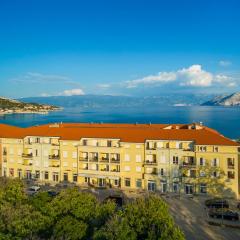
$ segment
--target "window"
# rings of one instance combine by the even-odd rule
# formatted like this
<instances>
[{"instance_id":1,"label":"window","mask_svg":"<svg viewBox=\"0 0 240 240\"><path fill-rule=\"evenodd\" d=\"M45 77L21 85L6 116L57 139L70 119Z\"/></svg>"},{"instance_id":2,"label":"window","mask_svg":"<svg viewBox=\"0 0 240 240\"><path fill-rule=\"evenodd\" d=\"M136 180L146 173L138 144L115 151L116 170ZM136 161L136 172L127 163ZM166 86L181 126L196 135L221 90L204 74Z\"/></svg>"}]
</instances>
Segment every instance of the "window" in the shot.
<instances>
[{"instance_id":1,"label":"window","mask_svg":"<svg viewBox=\"0 0 240 240\"><path fill-rule=\"evenodd\" d=\"M63 151L63 158L67 158L68 156L68 152L67 151Z\"/></svg>"},{"instance_id":2,"label":"window","mask_svg":"<svg viewBox=\"0 0 240 240\"><path fill-rule=\"evenodd\" d=\"M22 154L22 150L20 148L18 151L18 156L21 156Z\"/></svg>"},{"instance_id":3,"label":"window","mask_svg":"<svg viewBox=\"0 0 240 240\"><path fill-rule=\"evenodd\" d=\"M142 188L142 180L141 179L137 179L136 182L136 187L138 188Z\"/></svg>"},{"instance_id":4,"label":"window","mask_svg":"<svg viewBox=\"0 0 240 240\"><path fill-rule=\"evenodd\" d=\"M141 172L141 169L143 169L139 166L136 167L136 172Z\"/></svg>"},{"instance_id":5,"label":"window","mask_svg":"<svg viewBox=\"0 0 240 240\"><path fill-rule=\"evenodd\" d=\"M214 152L218 152L218 147L214 147L213 150Z\"/></svg>"},{"instance_id":6,"label":"window","mask_svg":"<svg viewBox=\"0 0 240 240\"><path fill-rule=\"evenodd\" d=\"M107 142L107 147L112 147L112 142L113 141L109 140Z\"/></svg>"},{"instance_id":7,"label":"window","mask_svg":"<svg viewBox=\"0 0 240 240\"><path fill-rule=\"evenodd\" d=\"M47 180L49 179L49 175L48 171L45 171L44 175L44 179Z\"/></svg>"},{"instance_id":8,"label":"window","mask_svg":"<svg viewBox=\"0 0 240 240\"><path fill-rule=\"evenodd\" d=\"M216 157L215 159L212 160L212 166L217 167L219 164L218 165L219 161Z\"/></svg>"},{"instance_id":9,"label":"window","mask_svg":"<svg viewBox=\"0 0 240 240\"><path fill-rule=\"evenodd\" d=\"M130 157L129 154L125 154L125 156L124 160L126 161L130 161Z\"/></svg>"},{"instance_id":10,"label":"window","mask_svg":"<svg viewBox=\"0 0 240 240\"><path fill-rule=\"evenodd\" d=\"M40 138L36 138L35 141L35 143L40 143Z\"/></svg>"},{"instance_id":11,"label":"window","mask_svg":"<svg viewBox=\"0 0 240 240\"><path fill-rule=\"evenodd\" d=\"M205 166L205 159L204 158L200 158L200 166Z\"/></svg>"},{"instance_id":12,"label":"window","mask_svg":"<svg viewBox=\"0 0 240 240\"><path fill-rule=\"evenodd\" d=\"M125 185L126 187L130 187L131 185L131 183L130 178L125 178Z\"/></svg>"},{"instance_id":13,"label":"window","mask_svg":"<svg viewBox=\"0 0 240 240\"><path fill-rule=\"evenodd\" d=\"M9 170L9 175L10 177L14 177L14 170L15 169L11 168Z\"/></svg>"},{"instance_id":14,"label":"window","mask_svg":"<svg viewBox=\"0 0 240 240\"><path fill-rule=\"evenodd\" d=\"M234 168L234 158L227 158L228 169L229 168Z\"/></svg>"},{"instance_id":15,"label":"window","mask_svg":"<svg viewBox=\"0 0 240 240\"><path fill-rule=\"evenodd\" d=\"M85 140L87 139L83 140L83 146L87 146L87 140Z\"/></svg>"},{"instance_id":16,"label":"window","mask_svg":"<svg viewBox=\"0 0 240 240\"><path fill-rule=\"evenodd\" d=\"M163 176L164 176L164 169L162 167L160 170L160 175Z\"/></svg>"},{"instance_id":17,"label":"window","mask_svg":"<svg viewBox=\"0 0 240 240\"><path fill-rule=\"evenodd\" d=\"M73 174L73 182L77 182L77 174Z\"/></svg>"},{"instance_id":18,"label":"window","mask_svg":"<svg viewBox=\"0 0 240 240\"><path fill-rule=\"evenodd\" d=\"M148 183L148 191L155 191L156 189L156 182L154 181L149 180Z\"/></svg>"},{"instance_id":19,"label":"window","mask_svg":"<svg viewBox=\"0 0 240 240\"><path fill-rule=\"evenodd\" d=\"M218 174L215 170L212 174L212 177L218 177Z\"/></svg>"},{"instance_id":20,"label":"window","mask_svg":"<svg viewBox=\"0 0 240 240\"><path fill-rule=\"evenodd\" d=\"M136 162L141 162L141 155L136 155Z\"/></svg>"},{"instance_id":21,"label":"window","mask_svg":"<svg viewBox=\"0 0 240 240\"><path fill-rule=\"evenodd\" d=\"M117 186L119 186L119 180L115 179L114 181L114 185Z\"/></svg>"},{"instance_id":22,"label":"window","mask_svg":"<svg viewBox=\"0 0 240 240\"><path fill-rule=\"evenodd\" d=\"M68 166L68 162L63 162L63 167L67 167Z\"/></svg>"},{"instance_id":23,"label":"window","mask_svg":"<svg viewBox=\"0 0 240 240\"><path fill-rule=\"evenodd\" d=\"M59 180L59 174L56 172L54 172L53 175L53 180L54 182L58 182Z\"/></svg>"},{"instance_id":24,"label":"window","mask_svg":"<svg viewBox=\"0 0 240 240\"><path fill-rule=\"evenodd\" d=\"M205 184L200 184L199 189L200 193L205 194L207 193L207 185Z\"/></svg>"},{"instance_id":25,"label":"window","mask_svg":"<svg viewBox=\"0 0 240 240\"><path fill-rule=\"evenodd\" d=\"M75 159L77 158L77 152L72 152L72 158Z\"/></svg>"},{"instance_id":26,"label":"window","mask_svg":"<svg viewBox=\"0 0 240 240\"><path fill-rule=\"evenodd\" d=\"M130 166L125 166L124 170L126 171L130 171Z\"/></svg>"},{"instance_id":27,"label":"window","mask_svg":"<svg viewBox=\"0 0 240 240\"><path fill-rule=\"evenodd\" d=\"M7 169L5 167L3 170L3 176L6 177L7 175Z\"/></svg>"},{"instance_id":28,"label":"window","mask_svg":"<svg viewBox=\"0 0 240 240\"><path fill-rule=\"evenodd\" d=\"M64 173L63 179L64 181L68 181L68 173Z\"/></svg>"},{"instance_id":29,"label":"window","mask_svg":"<svg viewBox=\"0 0 240 240\"><path fill-rule=\"evenodd\" d=\"M160 158L160 163L164 163L165 165L166 161L166 156L164 155L163 154Z\"/></svg>"},{"instance_id":30,"label":"window","mask_svg":"<svg viewBox=\"0 0 240 240\"><path fill-rule=\"evenodd\" d=\"M178 156L173 156L173 164L178 164Z\"/></svg>"},{"instance_id":31,"label":"window","mask_svg":"<svg viewBox=\"0 0 240 240\"><path fill-rule=\"evenodd\" d=\"M202 146L198 149L202 152L206 152L207 149L206 146Z\"/></svg>"},{"instance_id":32,"label":"window","mask_svg":"<svg viewBox=\"0 0 240 240\"><path fill-rule=\"evenodd\" d=\"M228 175L227 173L229 179L234 179L235 177L234 171L228 171Z\"/></svg>"},{"instance_id":33,"label":"window","mask_svg":"<svg viewBox=\"0 0 240 240\"><path fill-rule=\"evenodd\" d=\"M10 148L9 150L9 154L12 155L14 154L14 152L13 148Z\"/></svg>"},{"instance_id":34,"label":"window","mask_svg":"<svg viewBox=\"0 0 240 240\"><path fill-rule=\"evenodd\" d=\"M199 175L200 173L200 177L205 177L206 175L204 171L200 171Z\"/></svg>"},{"instance_id":35,"label":"window","mask_svg":"<svg viewBox=\"0 0 240 240\"><path fill-rule=\"evenodd\" d=\"M73 168L76 168L77 167L77 163L72 163Z\"/></svg>"},{"instance_id":36,"label":"window","mask_svg":"<svg viewBox=\"0 0 240 240\"><path fill-rule=\"evenodd\" d=\"M40 178L40 171L35 171L35 178L38 179Z\"/></svg>"},{"instance_id":37,"label":"window","mask_svg":"<svg viewBox=\"0 0 240 240\"><path fill-rule=\"evenodd\" d=\"M19 169L17 170L18 174L18 178L20 178L21 180L22 176L22 169Z\"/></svg>"}]
</instances>

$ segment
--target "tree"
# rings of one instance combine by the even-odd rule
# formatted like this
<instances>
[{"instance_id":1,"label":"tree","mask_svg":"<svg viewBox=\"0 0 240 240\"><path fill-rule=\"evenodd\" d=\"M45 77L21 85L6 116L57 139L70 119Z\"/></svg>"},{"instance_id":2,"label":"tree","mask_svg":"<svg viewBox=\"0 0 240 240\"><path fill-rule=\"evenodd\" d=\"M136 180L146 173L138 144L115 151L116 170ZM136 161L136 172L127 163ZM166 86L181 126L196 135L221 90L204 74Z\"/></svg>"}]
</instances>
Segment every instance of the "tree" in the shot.
<instances>
[{"instance_id":1,"label":"tree","mask_svg":"<svg viewBox=\"0 0 240 240\"><path fill-rule=\"evenodd\" d=\"M153 240L158 239L165 240L180 240L184 239L184 235L180 230L175 224L172 218L169 213L168 208L165 202L159 197L151 194L148 198L142 198L138 199L132 203L128 204L123 210L118 212L109 222L107 222L105 226L95 234L95 239L133 239L149 239Z\"/></svg>"}]
</instances>

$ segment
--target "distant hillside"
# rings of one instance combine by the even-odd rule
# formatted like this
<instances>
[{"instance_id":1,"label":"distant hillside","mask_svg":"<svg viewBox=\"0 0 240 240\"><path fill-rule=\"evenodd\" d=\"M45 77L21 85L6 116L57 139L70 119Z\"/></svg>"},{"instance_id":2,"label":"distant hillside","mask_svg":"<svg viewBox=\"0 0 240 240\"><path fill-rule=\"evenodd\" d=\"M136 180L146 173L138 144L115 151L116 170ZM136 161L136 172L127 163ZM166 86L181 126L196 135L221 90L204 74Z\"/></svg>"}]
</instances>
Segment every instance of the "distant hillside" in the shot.
<instances>
[{"instance_id":1,"label":"distant hillside","mask_svg":"<svg viewBox=\"0 0 240 240\"><path fill-rule=\"evenodd\" d=\"M24 98L20 100L27 102L37 102L45 104L51 104L67 108L68 107L93 108L102 108L109 107L107 108L126 107L147 107L170 106L177 106L196 105L200 105L204 101L213 97L208 95L204 95L182 94L184 95L176 94L166 94L164 95L162 94L158 96L140 97L121 96L101 95L92 95L70 96L62 96L40 97Z\"/></svg>"},{"instance_id":2,"label":"distant hillside","mask_svg":"<svg viewBox=\"0 0 240 240\"><path fill-rule=\"evenodd\" d=\"M203 103L202 105L205 106L240 106L240 92L238 92L233 94L227 95L218 96L214 98L209 101Z\"/></svg>"},{"instance_id":3,"label":"distant hillside","mask_svg":"<svg viewBox=\"0 0 240 240\"><path fill-rule=\"evenodd\" d=\"M45 112L57 110L60 109L57 107L52 105L33 103L28 103L20 101L2 97L0 97L0 114L11 113L22 113L41 112L39 113Z\"/></svg>"}]
</instances>

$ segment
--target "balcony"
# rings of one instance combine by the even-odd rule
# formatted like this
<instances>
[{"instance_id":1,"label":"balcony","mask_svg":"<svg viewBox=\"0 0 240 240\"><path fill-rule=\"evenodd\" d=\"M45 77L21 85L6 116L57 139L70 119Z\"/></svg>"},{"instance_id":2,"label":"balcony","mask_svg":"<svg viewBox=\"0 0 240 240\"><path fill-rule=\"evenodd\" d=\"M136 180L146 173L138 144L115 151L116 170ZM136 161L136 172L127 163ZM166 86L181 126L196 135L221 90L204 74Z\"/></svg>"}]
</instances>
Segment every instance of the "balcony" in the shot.
<instances>
[{"instance_id":1,"label":"balcony","mask_svg":"<svg viewBox=\"0 0 240 240\"><path fill-rule=\"evenodd\" d=\"M49 159L58 160L60 159L60 156L58 155L49 155Z\"/></svg>"},{"instance_id":2,"label":"balcony","mask_svg":"<svg viewBox=\"0 0 240 240\"><path fill-rule=\"evenodd\" d=\"M183 163L182 161L182 167L196 167L196 163L194 161L192 162L193 161L188 162L184 161Z\"/></svg>"},{"instance_id":3,"label":"balcony","mask_svg":"<svg viewBox=\"0 0 240 240\"><path fill-rule=\"evenodd\" d=\"M23 153L22 156L24 158L32 158L33 156L33 154L31 153L25 154L27 153Z\"/></svg>"},{"instance_id":4,"label":"balcony","mask_svg":"<svg viewBox=\"0 0 240 240\"><path fill-rule=\"evenodd\" d=\"M7 155L7 151L3 151L3 156L6 156Z\"/></svg>"},{"instance_id":5,"label":"balcony","mask_svg":"<svg viewBox=\"0 0 240 240\"><path fill-rule=\"evenodd\" d=\"M88 161L93 162L98 162L98 157L93 157L88 159L90 160Z\"/></svg>"},{"instance_id":6,"label":"balcony","mask_svg":"<svg viewBox=\"0 0 240 240\"><path fill-rule=\"evenodd\" d=\"M109 172L109 168L100 168L100 171Z\"/></svg>"},{"instance_id":7,"label":"balcony","mask_svg":"<svg viewBox=\"0 0 240 240\"><path fill-rule=\"evenodd\" d=\"M157 165L157 161L155 159L154 161L146 160L145 163L145 165Z\"/></svg>"},{"instance_id":8,"label":"balcony","mask_svg":"<svg viewBox=\"0 0 240 240\"><path fill-rule=\"evenodd\" d=\"M228 169L234 169L235 165L234 167L234 164L228 164L227 168L228 166Z\"/></svg>"},{"instance_id":9,"label":"balcony","mask_svg":"<svg viewBox=\"0 0 240 240\"><path fill-rule=\"evenodd\" d=\"M103 156L100 160L100 162L107 162L108 163L109 162L109 158L104 158Z\"/></svg>"},{"instance_id":10,"label":"balcony","mask_svg":"<svg viewBox=\"0 0 240 240\"><path fill-rule=\"evenodd\" d=\"M79 161L87 162L88 161L88 157L81 157L80 156Z\"/></svg>"},{"instance_id":11,"label":"balcony","mask_svg":"<svg viewBox=\"0 0 240 240\"><path fill-rule=\"evenodd\" d=\"M112 158L111 159L111 163L121 164L120 163L120 159Z\"/></svg>"}]
</instances>

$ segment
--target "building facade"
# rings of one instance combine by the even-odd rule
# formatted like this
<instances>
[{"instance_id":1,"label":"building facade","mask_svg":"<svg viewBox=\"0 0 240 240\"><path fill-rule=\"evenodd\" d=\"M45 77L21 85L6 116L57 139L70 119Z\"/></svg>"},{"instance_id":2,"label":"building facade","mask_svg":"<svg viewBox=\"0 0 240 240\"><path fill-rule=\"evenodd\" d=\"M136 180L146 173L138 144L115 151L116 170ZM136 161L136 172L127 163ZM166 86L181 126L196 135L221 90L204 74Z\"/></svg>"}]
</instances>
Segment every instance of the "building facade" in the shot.
<instances>
[{"instance_id":1,"label":"building facade","mask_svg":"<svg viewBox=\"0 0 240 240\"><path fill-rule=\"evenodd\" d=\"M239 174L240 168L240 146L235 142L226 138L214 130L198 124L175 124L171 125L163 124L86 124L52 124L27 128L19 128L0 124L0 168L2 176L25 179L35 179L39 181L53 184L61 182L71 182L81 185L88 185L97 187L155 191L164 193L169 192L192 194L222 194L238 198L240 193L240 178Z\"/></svg>"}]
</instances>

